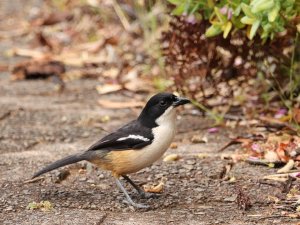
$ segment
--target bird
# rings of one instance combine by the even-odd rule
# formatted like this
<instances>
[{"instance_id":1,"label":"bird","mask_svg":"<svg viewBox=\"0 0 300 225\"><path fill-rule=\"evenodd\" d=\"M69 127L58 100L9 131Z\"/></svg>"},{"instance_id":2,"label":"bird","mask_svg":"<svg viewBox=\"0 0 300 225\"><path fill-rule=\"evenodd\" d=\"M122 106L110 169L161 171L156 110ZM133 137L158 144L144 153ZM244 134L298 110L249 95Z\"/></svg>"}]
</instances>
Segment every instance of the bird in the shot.
<instances>
[{"instance_id":1,"label":"bird","mask_svg":"<svg viewBox=\"0 0 300 225\"><path fill-rule=\"evenodd\" d=\"M176 107L192 102L188 99L183 97L179 97L171 93L161 92L151 97L146 104L137 118L113 132L105 136L84 151L58 160L42 169L33 175L33 179L43 174L64 166L85 160L93 164L102 169L110 171L115 180L118 187L124 194L126 199L126 203L136 208L150 208L147 205L134 202L126 190L121 182L122 177L136 190L141 197L146 197L151 193L146 193L129 178L128 174L134 173L144 168L149 166L159 159L163 155L170 145L176 133Z\"/></svg>"}]
</instances>

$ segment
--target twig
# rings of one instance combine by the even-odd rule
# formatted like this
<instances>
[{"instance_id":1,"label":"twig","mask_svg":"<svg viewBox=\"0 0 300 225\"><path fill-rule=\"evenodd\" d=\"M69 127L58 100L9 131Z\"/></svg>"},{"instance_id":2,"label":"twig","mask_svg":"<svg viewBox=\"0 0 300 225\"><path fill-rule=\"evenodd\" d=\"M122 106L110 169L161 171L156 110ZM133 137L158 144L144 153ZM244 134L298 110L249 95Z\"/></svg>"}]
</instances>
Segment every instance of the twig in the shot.
<instances>
[{"instance_id":1,"label":"twig","mask_svg":"<svg viewBox=\"0 0 300 225\"><path fill-rule=\"evenodd\" d=\"M23 184L33 183L37 182L41 180L44 180L46 178L42 177L36 177L36 178L24 181Z\"/></svg>"},{"instance_id":2,"label":"twig","mask_svg":"<svg viewBox=\"0 0 300 225\"><path fill-rule=\"evenodd\" d=\"M113 7L122 24L126 31L129 31L130 29L130 24L127 19L122 9L119 4L118 4L116 0L113 0Z\"/></svg>"}]
</instances>

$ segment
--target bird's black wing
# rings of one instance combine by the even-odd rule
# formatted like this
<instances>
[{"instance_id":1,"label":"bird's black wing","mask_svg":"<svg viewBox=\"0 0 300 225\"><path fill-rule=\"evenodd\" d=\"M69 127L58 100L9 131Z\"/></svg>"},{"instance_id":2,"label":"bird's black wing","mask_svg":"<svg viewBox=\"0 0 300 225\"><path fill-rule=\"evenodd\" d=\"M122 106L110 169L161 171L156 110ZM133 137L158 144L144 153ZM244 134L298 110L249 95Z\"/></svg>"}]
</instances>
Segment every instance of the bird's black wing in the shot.
<instances>
[{"instance_id":1,"label":"bird's black wing","mask_svg":"<svg viewBox=\"0 0 300 225\"><path fill-rule=\"evenodd\" d=\"M146 127L142 125L141 125L139 121L136 120L131 122L114 132L106 136L94 144L90 147L89 147L87 151L104 150L121 150L136 149L140 149L152 143L154 137L151 128Z\"/></svg>"}]
</instances>

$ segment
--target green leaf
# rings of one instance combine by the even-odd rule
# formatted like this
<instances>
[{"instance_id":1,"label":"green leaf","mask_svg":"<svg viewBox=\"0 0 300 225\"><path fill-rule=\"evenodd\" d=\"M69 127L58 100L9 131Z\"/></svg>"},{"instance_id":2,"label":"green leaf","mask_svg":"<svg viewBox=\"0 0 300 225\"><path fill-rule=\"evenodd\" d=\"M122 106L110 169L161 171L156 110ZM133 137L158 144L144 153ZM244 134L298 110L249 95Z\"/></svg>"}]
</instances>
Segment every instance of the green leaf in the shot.
<instances>
[{"instance_id":1,"label":"green leaf","mask_svg":"<svg viewBox=\"0 0 300 225\"><path fill-rule=\"evenodd\" d=\"M174 5L180 5L182 2L182 0L167 0L168 2Z\"/></svg>"},{"instance_id":2,"label":"green leaf","mask_svg":"<svg viewBox=\"0 0 300 225\"><path fill-rule=\"evenodd\" d=\"M239 18L233 17L232 16L231 21L235 28L240 29L244 28L245 26L246 25L242 23Z\"/></svg>"},{"instance_id":3,"label":"green leaf","mask_svg":"<svg viewBox=\"0 0 300 225\"><path fill-rule=\"evenodd\" d=\"M220 25L215 24L211 26L206 30L205 35L207 37L213 37L221 33L222 33L221 25Z\"/></svg>"},{"instance_id":4,"label":"green leaf","mask_svg":"<svg viewBox=\"0 0 300 225\"><path fill-rule=\"evenodd\" d=\"M245 17L241 18L241 22L244 24L251 25L258 19L254 18L251 18L247 16L243 16Z\"/></svg>"},{"instance_id":5,"label":"green leaf","mask_svg":"<svg viewBox=\"0 0 300 225\"><path fill-rule=\"evenodd\" d=\"M241 7L246 16L250 18L255 18L256 17L251 11L251 7L250 7L244 3L243 4L242 2Z\"/></svg>"},{"instance_id":6,"label":"green leaf","mask_svg":"<svg viewBox=\"0 0 300 225\"><path fill-rule=\"evenodd\" d=\"M273 8L268 14L268 18L269 22L274 22L276 19L279 13L280 7L280 3L278 2L277 1L275 7L273 7Z\"/></svg>"},{"instance_id":7,"label":"green leaf","mask_svg":"<svg viewBox=\"0 0 300 225\"><path fill-rule=\"evenodd\" d=\"M240 5L234 10L233 15L237 17L238 15L239 17L242 7L241 9L241 5Z\"/></svg>"},{"instance_id":8,"label":"green leaf","mask_svg":"<svg viewBox=\"0 0 300 225\"><path fill-rule=\"evenodd\" d=\"M214 7L214 11L218 19L221 23L224 23L228 21L226 20L228 20L226 16L220 13L220 9L216 7Z\"/></svg>"},{"instance_id":9,"label":"green leaf","mask_svg":"<svg viewBox=\"0 0 300 225\"><path fill-rule=\"evenodd\" d=\"M264 0L261 4L257 4L252 7L251 12L254 13L254 14L259 12L268 10L274 7L275 3L274 0Z\"/></svg>"},{"instance_id":10,"label":"green leaf","mask_svg":"<svg viewBox=\"0 0 300 225\"><path fill-rule=\"evenodd\" d=\"M182 3L176 7L172 12L172 15L177 15L178 16L182 15L185 11L185 3Z\"/></svg>"},{"instance_id":11,"label":"green leaf","mask_svg":"<svg viewBox=\"0 0 300 225\"><path fill-rule=\"evenodd\" d=\"M259 28L260 24L261 21L257 20L258 21L255 21L250 30L250 32L249 36L250 40L252 40L256 33L258 28Z\"/></svg>"},{"instance_id":12,"label":"green leaf","mask_svg":"<svg viewBox=\"0 0 300 225\"><path fill-rule=\"evenodd\" d=\"M224 26L223 38L227 38L228 35L232 27L232 24L229 20L226 24L225 28Z\"/></svg>"}]
</instances>

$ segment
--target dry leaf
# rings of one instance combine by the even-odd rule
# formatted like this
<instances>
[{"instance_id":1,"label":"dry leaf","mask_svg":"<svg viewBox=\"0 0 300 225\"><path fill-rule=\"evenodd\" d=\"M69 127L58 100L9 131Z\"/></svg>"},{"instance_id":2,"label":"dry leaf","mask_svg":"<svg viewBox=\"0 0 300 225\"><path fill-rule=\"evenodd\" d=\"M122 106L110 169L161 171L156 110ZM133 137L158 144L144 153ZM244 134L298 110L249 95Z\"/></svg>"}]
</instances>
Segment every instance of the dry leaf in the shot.
<instances>
[{"instance_id":1,"label":"dry leaf","mask_svg":"<svg viewBox=\"0 0 300 225\"><path fill-rule=\"evenodd\" d=\"M289 178L289 174L274 174L272 175L268 175L263 177L263 179L268 180L272 180L276 181L283 182L287 181Z\"/></svg>"},{"instance_id":2,"label":"dry leaf","mask_svg":"<svg viewBox=\"0 0 300 225\"><path fill-rule=\"evenodd\" d=\"M73 15L69 12L64 12L56 11L58 12L53 12L47 15L43 18L39 18L33 21L32 24L33 25L41 26L44 25L48 26L52 25L65 21L69 21L73 19Z\"/></svg>"},{"instance_id":3,"label":"dry leaf","mask_svg":"<svg viewBox=\"0 0 300 225\"><path fill-rule=\"evenodd\" d=\"M163 160L165 162L175 161L179 159L180 158L178 154L172 154L165 156Z\"/></svg>"},{"instance_id":4,"label":"dry leaf","mask_svg":"<svg viewBox=\"0 0 300 225\"><path fill-rule=\"evenodd\" d=\"M170 146L171 149L177 149L178 148L178 144L174 142L172 142Z\"/></svg>"},{"instance_id":5,"label":"dry leaf","mask_svg":"<svg viewBox=\"0 0 300 225\"><path fill-rule=\"evenodd\" d=\"M192 143L207 143L208 141L207 137L205 136L197 135L193 135L192 140L191 138Z\"/></svg>"},{"instance_id":6,"label":"dry leaf","mask_svg":"<svg viewBox=\"0 0 300 225\"><path fill-rule=\"evenodd\" d=\"M38 59L47 57L46 56L46 54L38 50L28 49L15 48L14 50L13 48L9 54L20 56L35 58Z\"/></svg>"},{"instance_id":7,"label":"dry leaf","mask_svg":"<svg viewBox=\"0 0 300 225\"><path fill-rule=\"evenodd\" d=\"M142 107L146 104L144 102L136 101L121 102L117 102L108 100L98 100L98 102L102 107L112 109L118 109L131 108Z\"/></svg>"},{"instance_id":8,"label":"dry leaf","mask_svg":"<svg viewBox=\"0 0 300 225\"><path fill-rule=\"evenodd\" d=\"M292 169L293 169L295 163L294 160L290 159L286 165L277 171L277 173L286 173L290 171Z\"/></svg>"},{"instance_id":9,"label":"dry leaf","mask_svg":"<svg viewBox=\"0 0 300 225\"><path fill-rule=\"evenodd\" d=\"M149 187L144 187L144 191L146 192L155 193L161 193L163 190L164 186L164 182L162 181L160 181L160 183L158 185Z\"/></svg>"},{"instance_id":10,"label":"dry leaf","mask_svg":"<svg viewBox=\"0 0 300 225\"><path fill-rule=\"evenodd\" d=\"M136 79L130 81L125 83L124 86L127 90L134 92L149 92L153 91L153 88L148 84L151 84L151 82L136 78Z\"/></svg>"},{"instance_id":11,"label":"dry leaf","mask_svg":"<svg viewBox=\"0 0 300 225\"><path fill-rule=\"evenodd\" d=\"M198 156L197 157L201 159L207 158L209 155L206 153L200 153L196 155Z\"/></svg>"},{"instance_id":12,"label":"dry leaf","mask_svg":"<svg viewBox=\"0 0 300 225\"><path fill-rule=\"evenodd\" d=\"M33 60L26 61L19 63L13 68L12 73L12 80L33 79L43 79L47 78L51 76L58 76L65 72L65 68L64 64L60 63L61 62L46 59L40 60L42 59L38 60L32 59Z\"/></svg>"},{"instance_id":13,"label":"dry leaf","mask_svg":"<svg viewBox=\"0 0 300 225\"><path fill-rule=\"evenodd\" d=\"M101 94L101 95L110 93L115 92L121 90L122 90L122 86L119 84L106 84L102 85L97 85L96 88L99 94Z\"/></svg>"},{"instance_id":14,"label":"dry leaf","mask_svg":"<svg viewBox=\"0 0 300 225\"><path fill-rule=\"evenodd\" d=\"M296 108L294 108L292 112L292 113L294 120L298 123L300 123L300 109Z\"/></svg>"},{"instance_id":15,"label":"dry leaf","mask_svg":"<svg viewBox=\"0 0 300 225\"><path fill-rule=\"evenodd\" d=\"M264 155L264 157L265 161L270 162L276 162L280 161L280 160L277 154L275 153L277 152L271 151L266 151Z\"/></svg>"}]
</instances>

